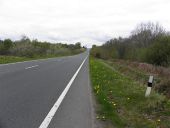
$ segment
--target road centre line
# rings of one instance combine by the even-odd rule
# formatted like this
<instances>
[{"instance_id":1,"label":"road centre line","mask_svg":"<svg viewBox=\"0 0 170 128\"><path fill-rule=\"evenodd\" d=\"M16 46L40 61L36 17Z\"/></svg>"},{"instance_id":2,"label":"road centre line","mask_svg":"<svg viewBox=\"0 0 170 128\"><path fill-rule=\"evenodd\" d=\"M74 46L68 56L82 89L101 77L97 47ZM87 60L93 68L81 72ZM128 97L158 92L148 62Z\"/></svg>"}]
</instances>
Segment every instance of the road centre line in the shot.
<instances>
[{"instance_id":1,"label":"road centre line","mask_svg":"<svg viewBox=\"0 0 170 128\"><path fill-rule=\"evenodd\" d=\"M40 128L48 128L49 125L55 114L62 102L69 90L71 86L79 72L85 62L88 57L88 55L83 61L81 65L80 66L71 79L64 90L61 94L58 99L53 106L43 121L39 127Z\"/></svg>"},{"instance_id":2,"label":"road centre line","mask_svg":"<svg viewBox=\"0 0 170 128\"><path fill-rule=\"evenodd\" d=\"M35 65L33 66L27 67L24 69L29 69L34 68L39 66L40 65Z\"/></svg>"}]
</instances>

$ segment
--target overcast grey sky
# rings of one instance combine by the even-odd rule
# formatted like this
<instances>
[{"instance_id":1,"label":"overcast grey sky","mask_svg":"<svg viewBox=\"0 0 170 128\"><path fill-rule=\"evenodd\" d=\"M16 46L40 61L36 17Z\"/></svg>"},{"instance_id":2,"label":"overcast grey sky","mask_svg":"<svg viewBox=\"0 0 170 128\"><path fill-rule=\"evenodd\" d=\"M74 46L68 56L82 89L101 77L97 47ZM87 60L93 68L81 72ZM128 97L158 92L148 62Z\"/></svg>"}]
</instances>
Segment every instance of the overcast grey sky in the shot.
<instances>
[{"instance_id":1,"label":"overcast grey sky","mask_svg":"<svg viewBox=\"0 0 170 128\"><path fill-rule=\"evenodd\" d=\"M155 22L159 22L166 30L170 31L170 0L107 0L0 0L0 39L8 38L15 39L19 39L22 35L26 35L31 38L37 38L38 40L56 42L64 42L73 43L79 41L83 42L84 45L101 44L113 37L123 36L124 37L129 35L136 25L142 22L146 22L150 21Z\"/></svg>"}]
</instances>

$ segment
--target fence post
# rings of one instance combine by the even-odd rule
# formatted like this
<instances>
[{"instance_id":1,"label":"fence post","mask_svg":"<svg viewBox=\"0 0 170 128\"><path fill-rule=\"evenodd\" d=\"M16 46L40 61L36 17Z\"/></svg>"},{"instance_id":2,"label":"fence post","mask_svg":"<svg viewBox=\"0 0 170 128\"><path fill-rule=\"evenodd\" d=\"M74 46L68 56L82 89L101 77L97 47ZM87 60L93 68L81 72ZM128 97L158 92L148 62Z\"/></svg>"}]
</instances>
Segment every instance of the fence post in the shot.
<instances>
[{"instance_id":1,"label":"fence post","mask_svg":"<svg viewBox=\"0 0 170 128\"><path fill-rule=\"evenodd\" d=\"M148 97L150 95L152 86L153 85L153 81L154 77L152 76L149 77L148 85L146 90L145 97Z\"/></svg>"}]
</instances>

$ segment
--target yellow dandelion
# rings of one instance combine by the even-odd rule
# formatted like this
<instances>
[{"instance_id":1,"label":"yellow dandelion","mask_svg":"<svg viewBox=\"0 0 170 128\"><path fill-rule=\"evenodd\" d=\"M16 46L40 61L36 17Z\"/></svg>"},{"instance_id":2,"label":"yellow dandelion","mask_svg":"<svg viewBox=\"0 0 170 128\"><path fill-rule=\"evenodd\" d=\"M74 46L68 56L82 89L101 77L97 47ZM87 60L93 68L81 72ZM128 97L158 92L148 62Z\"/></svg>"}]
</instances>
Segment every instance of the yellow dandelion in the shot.
<instances>
[{"instance_id":1,"label":"yellow dandelion","mask_svg":"<svg viewBox=\"0 0 170 128\"><path fill-rule=\"evenodd\" d=\"M99 119L101 117L97 116L96 115L96 119Z\"/></svg>"},{"instance_id":2,"label":"yellow dandelion","mask_svg":"<svg viewBox=\"0 0 170 128\"><path fill-rule=\"evenodd\" d=\"M160 122L162 120L159 119L156 121Z\"/></svg>"}]
</instances>

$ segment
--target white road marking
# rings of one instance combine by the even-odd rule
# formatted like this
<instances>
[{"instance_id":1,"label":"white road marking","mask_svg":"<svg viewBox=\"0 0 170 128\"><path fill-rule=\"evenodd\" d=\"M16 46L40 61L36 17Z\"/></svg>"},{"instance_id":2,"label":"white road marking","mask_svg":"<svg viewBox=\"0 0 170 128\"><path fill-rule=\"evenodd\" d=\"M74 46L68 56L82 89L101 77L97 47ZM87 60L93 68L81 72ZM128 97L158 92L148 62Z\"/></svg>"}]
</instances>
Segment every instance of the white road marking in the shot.
<instances>
[{"instance_id":1,"label":"white road marking","mask_svg":"<svg viewBox=\"0 0 170 128\"><path fill-rule=\"evenodd\" d=\"M33 66L27 67L24 69L30 69L36 67L40 66L39 65L35 65Z\"/></svg>"},{"instance_id":2,"label":"white road marking","mask_svg":"<svg viewBox=\"0 0 170 128\"><path fill-rule=\"evenodd\" d=\"M53 106L46 117L45 118L39 127L40 128L47 128L49 125L55 114L63 100L70 88L72 84L79 72L85 62L88 57L88 55L83 61L81 65L80 66L71 79L62 93L59 97L58 99Z\"/></svg>"}]
</instances>

